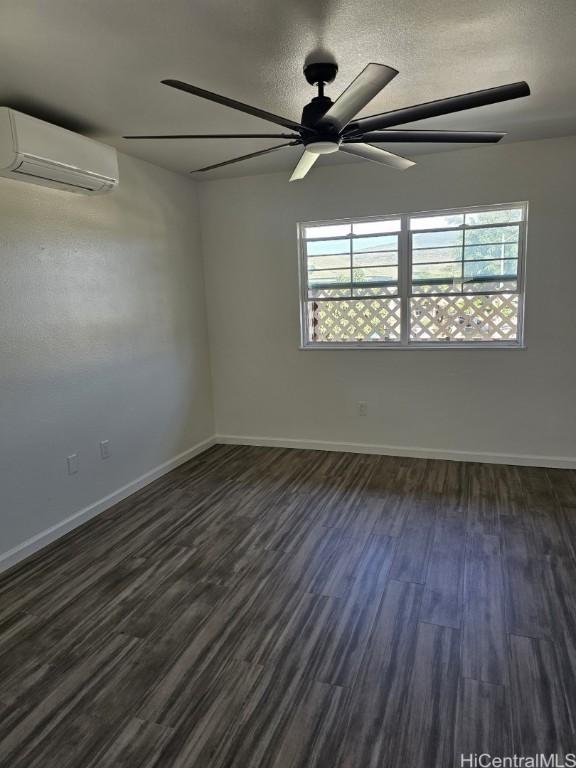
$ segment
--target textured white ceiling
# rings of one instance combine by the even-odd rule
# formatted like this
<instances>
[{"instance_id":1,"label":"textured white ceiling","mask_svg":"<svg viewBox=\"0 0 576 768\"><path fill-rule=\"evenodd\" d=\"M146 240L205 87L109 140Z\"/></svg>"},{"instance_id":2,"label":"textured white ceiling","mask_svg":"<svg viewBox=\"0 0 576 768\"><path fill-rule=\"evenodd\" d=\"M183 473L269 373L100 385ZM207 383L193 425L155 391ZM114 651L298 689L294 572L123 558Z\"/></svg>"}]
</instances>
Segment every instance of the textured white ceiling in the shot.
<instances>
[{"instance_id":1,"label":"textured white ceiling","mask_svg":"<svg viewBox=\"0 0 576 768\"><path fill-rule=\"evenodd\" d=\"M576 0L407 0L392 2L377 0L2 0L0 7L0 103L90 134L124 151L181 172L274 145L275 140L139 142L120 139L123 133L282 131L279 127L160 85L160 79L177 78L297 120L314 91L301 75L305 57L320 47L332 53L340 67L338 78L326 92L334 99L369 61L395 66L401 73L365 110L365 115L524 79L530 82L532 97L414 124L410 127L506 130L510 141L576 134ZM294 167L301 149L291 148L205 175L212 178L253 174ZM389 147L404 155L435 151L433 145ZM342 153L318 162L350 162ZM446 144L437 151L450 151Z\"/></svg>"}]
</instances>

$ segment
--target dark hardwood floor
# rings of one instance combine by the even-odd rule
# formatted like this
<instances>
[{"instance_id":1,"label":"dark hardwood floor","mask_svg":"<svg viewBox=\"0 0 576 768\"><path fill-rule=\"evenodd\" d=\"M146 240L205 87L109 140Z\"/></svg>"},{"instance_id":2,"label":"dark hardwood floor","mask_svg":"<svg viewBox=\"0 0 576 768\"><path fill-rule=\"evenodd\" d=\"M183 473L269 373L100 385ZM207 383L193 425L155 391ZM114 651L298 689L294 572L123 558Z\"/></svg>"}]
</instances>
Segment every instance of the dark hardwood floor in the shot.
<instances>
[{"instance_id":1,"label":"dark hardwood floor","mask_svg":"<svg viewBox=\"0 0 576 768\"><path fill-rule=\"evenodd\" d=\"M73 532L0 578L0 765L12 768L261 768L447 768L460 765L460 752L499 755L576 752L576 472L295 450L216 446Z\"/></svg>"}]
</instances>

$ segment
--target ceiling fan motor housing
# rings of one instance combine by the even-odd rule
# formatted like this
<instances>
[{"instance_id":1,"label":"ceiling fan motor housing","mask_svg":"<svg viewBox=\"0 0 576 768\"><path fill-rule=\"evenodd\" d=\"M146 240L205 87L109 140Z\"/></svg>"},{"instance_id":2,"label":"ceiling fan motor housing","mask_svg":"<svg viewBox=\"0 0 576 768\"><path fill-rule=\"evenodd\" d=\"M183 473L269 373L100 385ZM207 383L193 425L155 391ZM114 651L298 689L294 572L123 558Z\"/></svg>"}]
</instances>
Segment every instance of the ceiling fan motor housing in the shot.
<instances>
[{"instance_id":1,"label":"ceiling fan motor housing","mask_svg":"<svg viewBox=\"0 0 576 768\"><path fill-rule=\"evenodd\" d=\"M323 96L316 96L309 103L305 105L302 113L301 124L307 127L314 127L330 108L333 102L329 97Z\"/></svg>"}]
</instances>

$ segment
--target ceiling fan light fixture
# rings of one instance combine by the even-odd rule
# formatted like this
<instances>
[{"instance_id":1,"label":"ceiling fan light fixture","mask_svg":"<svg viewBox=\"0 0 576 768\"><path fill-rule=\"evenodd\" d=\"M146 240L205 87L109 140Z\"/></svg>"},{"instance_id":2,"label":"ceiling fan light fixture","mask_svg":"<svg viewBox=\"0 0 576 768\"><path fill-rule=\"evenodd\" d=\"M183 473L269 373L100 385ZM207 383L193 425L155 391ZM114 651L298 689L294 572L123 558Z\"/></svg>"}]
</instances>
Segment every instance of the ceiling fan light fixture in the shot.
<instances>
[{"instance_id":1,"label":"ceiling fan light fixture","mask_svg":"<svg viewBox=\"0 0 576 768\"><path fill-rule=\"evenodd\" d=\"M320 155L331 154L337 152L339 148L340 143L337 141L317 141L306 144L306 149L309 153Z\"/></svg>"}]
</instances>

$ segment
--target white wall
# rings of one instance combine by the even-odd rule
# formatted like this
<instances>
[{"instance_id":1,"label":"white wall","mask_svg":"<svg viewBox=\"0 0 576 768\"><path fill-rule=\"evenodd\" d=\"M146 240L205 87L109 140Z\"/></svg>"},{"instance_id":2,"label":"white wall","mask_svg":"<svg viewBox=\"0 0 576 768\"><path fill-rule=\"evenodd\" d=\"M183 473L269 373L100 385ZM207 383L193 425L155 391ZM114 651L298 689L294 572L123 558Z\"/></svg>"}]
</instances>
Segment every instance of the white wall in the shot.
<instances>
[{"instance_id":1,"label":"white wall","mask_svg":"<svg viewBox=\"0 0 576 768\"><path fill-rule=\"evenodd\" d=\"M106 196L89 198L0 179L0 555L56 524L213 435L213 424L202 263L200 259L196 185L190 180L134 159L120 156L120 189ZM67 476L66 456L79 453L80 472ZM99 440L110 439L111 457L103 462L99 455Z\"/></svg>"},{"instance_id":2,"label":"white wall","mask_svg":"<svg viewBox=\"0 0 576 768\"><path fill-rule=\"evenodd\" d=\"M482 148L418 157L418 166L401 174L368 163L316 168L304 182L289 184L286 173L211 182L201 185L201 214L208 303L217 433L265 442L316 441L378 445L422 455L454 455L461 450L471 458L478 457L544 463L576 462L576 259L576 137ZM371 215L523 200L529 200L526 330L527 350L374 350L300 351L296 235L297 221ZM368 401L368 417L357 416L356 401Z\"/></svg>"}]
</instances>

